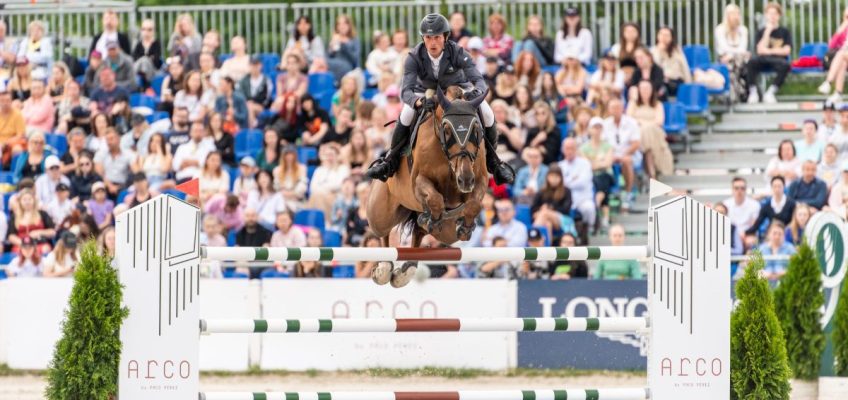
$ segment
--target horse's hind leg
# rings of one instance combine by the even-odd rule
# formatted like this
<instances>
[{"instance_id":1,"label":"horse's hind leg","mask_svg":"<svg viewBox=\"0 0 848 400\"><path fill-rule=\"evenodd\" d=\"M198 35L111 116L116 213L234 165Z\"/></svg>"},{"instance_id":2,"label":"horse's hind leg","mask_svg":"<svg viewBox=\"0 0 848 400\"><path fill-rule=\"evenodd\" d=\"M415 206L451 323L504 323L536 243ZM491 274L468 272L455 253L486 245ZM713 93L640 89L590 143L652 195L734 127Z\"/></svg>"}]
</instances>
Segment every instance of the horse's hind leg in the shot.
<instances>
[{"instance_id":1,"label":"horse's hind leg","mask_svg":"<svg viewBox=\"0 0 848 400\"><path fill-rule=\"evenodd\" d=\"M417 271L418 261L407 261L392 271L391 284L394 288L399 288L407 285L414 277ZM420 247L423 238L427 233L421 228L417 226L414 226L412 234L412 240L411 247L416 248Z\"/></svg>"}]
</instances>

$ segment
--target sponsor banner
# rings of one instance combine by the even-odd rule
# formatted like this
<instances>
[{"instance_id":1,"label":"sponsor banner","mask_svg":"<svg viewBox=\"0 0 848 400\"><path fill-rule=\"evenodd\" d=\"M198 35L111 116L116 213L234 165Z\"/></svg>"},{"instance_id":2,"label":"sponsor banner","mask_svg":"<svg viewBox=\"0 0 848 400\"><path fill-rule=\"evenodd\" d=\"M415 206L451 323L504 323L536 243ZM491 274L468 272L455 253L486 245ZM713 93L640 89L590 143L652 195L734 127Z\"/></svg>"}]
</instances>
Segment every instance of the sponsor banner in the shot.
<instances>
[{"instance_id":1,"label":"sponsor banner","mask_svg":"<svg viewBox=\"0 0 848 400\"><path fill-rule=\"evenodd\" d=\"M369 279L354 280L298 279L267 279L262 282L262 317L268 319L329 318L412 318L515 317L515 283L501 280L433 280L412 283L401 290L385 286L377 286ZM418 368L427 366L461 368L502 369L515 367L515 333L446 332L442 333L326 333L264 334L262 338L261 369L309 370L328 370L362 369L374 367L393 368Z\"/></svg>"},{"instance_id":2,"label":"sponsor banner","mask_svg":"<svg viewBox=\"0 0 848 400\"><path fill-rule=\"evenodd\" d=\"M581 280L555 281L523 281L518 281L518 315L525 317L637 317L646 316L648 308L646 280L618 281ZM518 333L518 368L563 368L629 370L646 368L647 338L644 334L628 333L575 332L571 333Z\"/></svg>"}]
</instances>

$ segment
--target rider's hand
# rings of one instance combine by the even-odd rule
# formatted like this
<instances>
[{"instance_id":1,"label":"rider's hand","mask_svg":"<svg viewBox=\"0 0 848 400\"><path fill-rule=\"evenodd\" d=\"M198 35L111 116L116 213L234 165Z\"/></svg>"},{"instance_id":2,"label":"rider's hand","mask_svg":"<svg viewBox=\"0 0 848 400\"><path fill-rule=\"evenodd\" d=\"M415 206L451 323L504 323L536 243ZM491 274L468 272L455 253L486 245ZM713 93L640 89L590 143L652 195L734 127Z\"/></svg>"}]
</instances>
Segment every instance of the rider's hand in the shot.
<instances>
[{"instance_id":1,"label":"rider's hand","mask_svg":"<svg viewBox=\"0 0 848 400\"><path fill-rule=\"evenodd\" d=\"M464 94L464 97L466 101L470 101L482 95L482 93L479 89L475 88L470 90Z\"/></svg>"},{"instance_id":2,"label":"rider's hand","mask_svg":"<svg viewBox=\"0 0 848 400\"><path fill-rule=\"evenodd\" d=\"M426 111L434 111L436 108L436 103L435 98L431 97L429 98L421 98L420 100L422 109Z\"/></svg>"}]
</instances>

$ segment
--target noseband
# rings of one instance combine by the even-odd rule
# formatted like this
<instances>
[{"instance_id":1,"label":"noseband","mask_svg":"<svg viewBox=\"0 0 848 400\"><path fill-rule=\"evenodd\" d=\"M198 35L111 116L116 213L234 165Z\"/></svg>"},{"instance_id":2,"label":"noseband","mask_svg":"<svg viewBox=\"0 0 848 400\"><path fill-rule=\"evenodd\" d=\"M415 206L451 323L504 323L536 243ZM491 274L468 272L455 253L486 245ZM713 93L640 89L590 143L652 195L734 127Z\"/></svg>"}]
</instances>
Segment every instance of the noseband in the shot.
<instances>
[{"instance_id":1,"label":"noseband","mask_svg":"<svg viewBox=\"0 0 848 400\"><path fill-rule=\"evenodd\" d=\"M449 161L456 158L468 157L472 163L476 161L480 147L480 134L481 126L478 115L476 110L470 111L464 110L460 110L461 106L454 106L448 111L444 112L439 125L436 124L435 112L433 117L434 128L441 145L442 150ZM473 143L477 146L475 152L471 152L466 148L469 142ZM460 150L455 153L450 153L450 147L455 144L460 145ZM446 127L449 127L452 134L448 135Z\"/></svg>"}]
</instances>

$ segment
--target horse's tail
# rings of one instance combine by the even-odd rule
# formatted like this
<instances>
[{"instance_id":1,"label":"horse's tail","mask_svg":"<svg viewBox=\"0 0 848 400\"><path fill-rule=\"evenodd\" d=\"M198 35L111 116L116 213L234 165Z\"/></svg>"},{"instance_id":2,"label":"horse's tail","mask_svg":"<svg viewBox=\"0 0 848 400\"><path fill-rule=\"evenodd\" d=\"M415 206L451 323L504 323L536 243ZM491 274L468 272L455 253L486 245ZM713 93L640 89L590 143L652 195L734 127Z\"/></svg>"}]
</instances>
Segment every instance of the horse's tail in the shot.
<instances>
[{"instance_id":1,"label":"horse's tail","mask_svg":"<svg viewBox=\"0 0 848 400\"><path fill-rule=\"evenodd\" d=\"M417 224L417 220L419 213L414 211L410 211L409 215L407 217L404 221L399 224L399 235L403 236L406 234L411 234L415 228Z\"/></svg>"}]
</instances>

